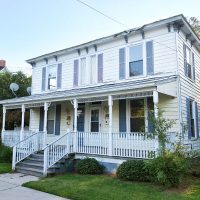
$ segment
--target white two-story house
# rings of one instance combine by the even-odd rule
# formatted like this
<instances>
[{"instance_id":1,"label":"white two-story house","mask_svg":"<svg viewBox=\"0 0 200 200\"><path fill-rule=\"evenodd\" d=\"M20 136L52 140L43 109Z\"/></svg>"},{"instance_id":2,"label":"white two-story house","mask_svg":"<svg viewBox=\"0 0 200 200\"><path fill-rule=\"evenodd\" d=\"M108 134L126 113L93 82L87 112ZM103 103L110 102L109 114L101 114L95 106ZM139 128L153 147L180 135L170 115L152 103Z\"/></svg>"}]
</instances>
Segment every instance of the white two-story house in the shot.
<instances>
[{"instance_id":1,"label":"white two-story house","mask_svg":"<svg viewBox=\"0 0 200 200\"><path fill-rule=\"evenodd\" d=\"M2 138L4 143L14 145L13 162L13 167L38 150L44 150L43 174L46 174L48 169L60 159L70 153L74 153L76 158L87 156L94 157L100 161L106 163L117 164L128 158L149 158L152 154L156 155L158 147L157 139L148 138L142 133L151 132L152 126L149 116L150 111L154 110L155 118L158 114L158 106L164 111L164 117L176 121L169 134L176 141L175 135L178 135L189 149L196 149L200 148L199 129L199 121L198 117L200 101L200 40L182 14L170 18L158 21L102 38L72 47L43 55L27 60L32 66L32 95L25 97L0 101L3 106L3 117ZM17 108L22 110L22 123L21 130L17 133L5 129L5 117L8 110ZM24 110L30 111L29 133L24 131Z\"/></svg>"}]
</instances>

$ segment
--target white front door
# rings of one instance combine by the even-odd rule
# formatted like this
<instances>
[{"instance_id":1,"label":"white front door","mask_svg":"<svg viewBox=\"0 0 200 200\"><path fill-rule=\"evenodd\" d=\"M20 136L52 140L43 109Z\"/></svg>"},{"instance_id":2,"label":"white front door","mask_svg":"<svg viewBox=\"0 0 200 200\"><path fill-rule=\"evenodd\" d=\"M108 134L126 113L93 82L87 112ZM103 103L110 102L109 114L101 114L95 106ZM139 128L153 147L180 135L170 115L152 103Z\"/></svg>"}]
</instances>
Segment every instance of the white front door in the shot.
<instances>
[{"instance_id":1,"label":"white front door","mask_svg":"<svg viewBox=\"0 0 200 200\"><path fill-rule=\"evenodd\" d=\"M90 113L90 132L100 132L101 127L100 118L100 108L98 107L94 107L96 108L91 108Z\"/></svg>"}]
</instances>

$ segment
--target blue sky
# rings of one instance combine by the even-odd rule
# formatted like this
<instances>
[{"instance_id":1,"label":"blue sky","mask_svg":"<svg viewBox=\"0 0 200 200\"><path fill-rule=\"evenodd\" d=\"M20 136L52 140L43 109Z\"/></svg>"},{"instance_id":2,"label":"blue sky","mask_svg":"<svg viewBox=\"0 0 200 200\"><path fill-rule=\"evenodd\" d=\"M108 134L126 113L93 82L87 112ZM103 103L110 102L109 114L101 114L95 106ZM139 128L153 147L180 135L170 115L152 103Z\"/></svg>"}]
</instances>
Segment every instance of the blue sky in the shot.
<instances>
[{"instance_id":1,"label":"blue sky","mask_svg":"<svg viewBox=\"0 0 200 200\"><path fill-rule=\"evenodd\" d=\"M28 73L30 72L30 66L24 61L30 58L78 44L118 32L124 30L126 28L110 20L79 3L75 0L0 0L0 59L5 59L9 68L13 71L22 70ZM90 5L132 28L151 22L179 14L183 14L187 17L194 16L200 19L200 0L82 0Z\"/></svg>"}]
</instances>

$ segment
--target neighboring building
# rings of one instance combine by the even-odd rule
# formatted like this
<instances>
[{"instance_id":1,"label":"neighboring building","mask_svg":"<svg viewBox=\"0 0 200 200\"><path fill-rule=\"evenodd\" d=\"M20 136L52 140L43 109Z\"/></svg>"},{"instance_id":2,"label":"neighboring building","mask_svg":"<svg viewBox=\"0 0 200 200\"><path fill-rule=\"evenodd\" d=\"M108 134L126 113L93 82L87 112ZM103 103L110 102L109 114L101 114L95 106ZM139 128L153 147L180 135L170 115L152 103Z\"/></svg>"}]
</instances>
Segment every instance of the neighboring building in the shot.
<instances>
[{"instance_id":1,"label":"neighboring building","mask_svg":"<svg viewBox=\"0 0 200 200\"><path fill-rule=\"evenodd\" d=\"M6 61L4 60L0 60L0 72L4 72L9 70L7 68L6 65Z\"/></svg>"},{"instance_id":2,"label":"neighboring building","mask_svg":"<svg viewBox=\"0 0 200 200\"><path fill-rule=\"evenodd\" d=\"M191 149L200 149L199 129L200 81L200 41L182 14L170 18L158 21L133 29L128 30L83 44L47 54L26 61L32 65L32 92L31 96L1 101L4 107L4 116L2 136L3 142L9 144L14 141L25 138L23 129L25 109L30 109L30 125L29 130L36 133L15 146L13 166L31 154L42 148L41 143L45 149L44 165L42 173L47 174L46 170L64 156L75 152L75 158L81 158L85 156L94 157L105 164L109 170L129 157L134 158L149 158L151 154L157 154L158 143L156 139L147 139L142 133L152 131L152 125L149 119L149 111L153 110L156 118L158 114L158 106L165 111L163 117L175 120L175 124L169 133L170 139L176 141L176 133L185 145ZM5 122L6 110L22 108L22 128L19 134L5 131ZM16 166L20 169L20 163ZM26 173L25 169L21 170Z\"/></svg>"}]
</instances>

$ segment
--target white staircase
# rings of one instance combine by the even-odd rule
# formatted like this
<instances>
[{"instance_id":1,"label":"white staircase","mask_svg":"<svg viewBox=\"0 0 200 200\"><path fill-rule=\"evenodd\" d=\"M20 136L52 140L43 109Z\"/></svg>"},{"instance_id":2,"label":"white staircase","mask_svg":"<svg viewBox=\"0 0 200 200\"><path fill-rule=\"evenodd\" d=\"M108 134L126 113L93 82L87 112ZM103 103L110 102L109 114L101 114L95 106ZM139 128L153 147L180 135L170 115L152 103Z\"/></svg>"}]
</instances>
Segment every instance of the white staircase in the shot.
<instances>
[{"instance_id":1,"label":"white staircase","mask_svg":"<svg viewBox=\"0 0 200 200\"><path fill-rule=\"evenodd\" d=\"M42 148L43 146L43 132L38 132L20 142L13 147L13 159L12 168L18 172L26 174L33 175L40 177L45 176L49 174L59 173L64 171L64 168L65 158L67 158L69 153L72 152L73 145L72 140L72 134L68 133L60 137L56 140L49 144L44 148Z\"/></svg>"}]
</instances>

